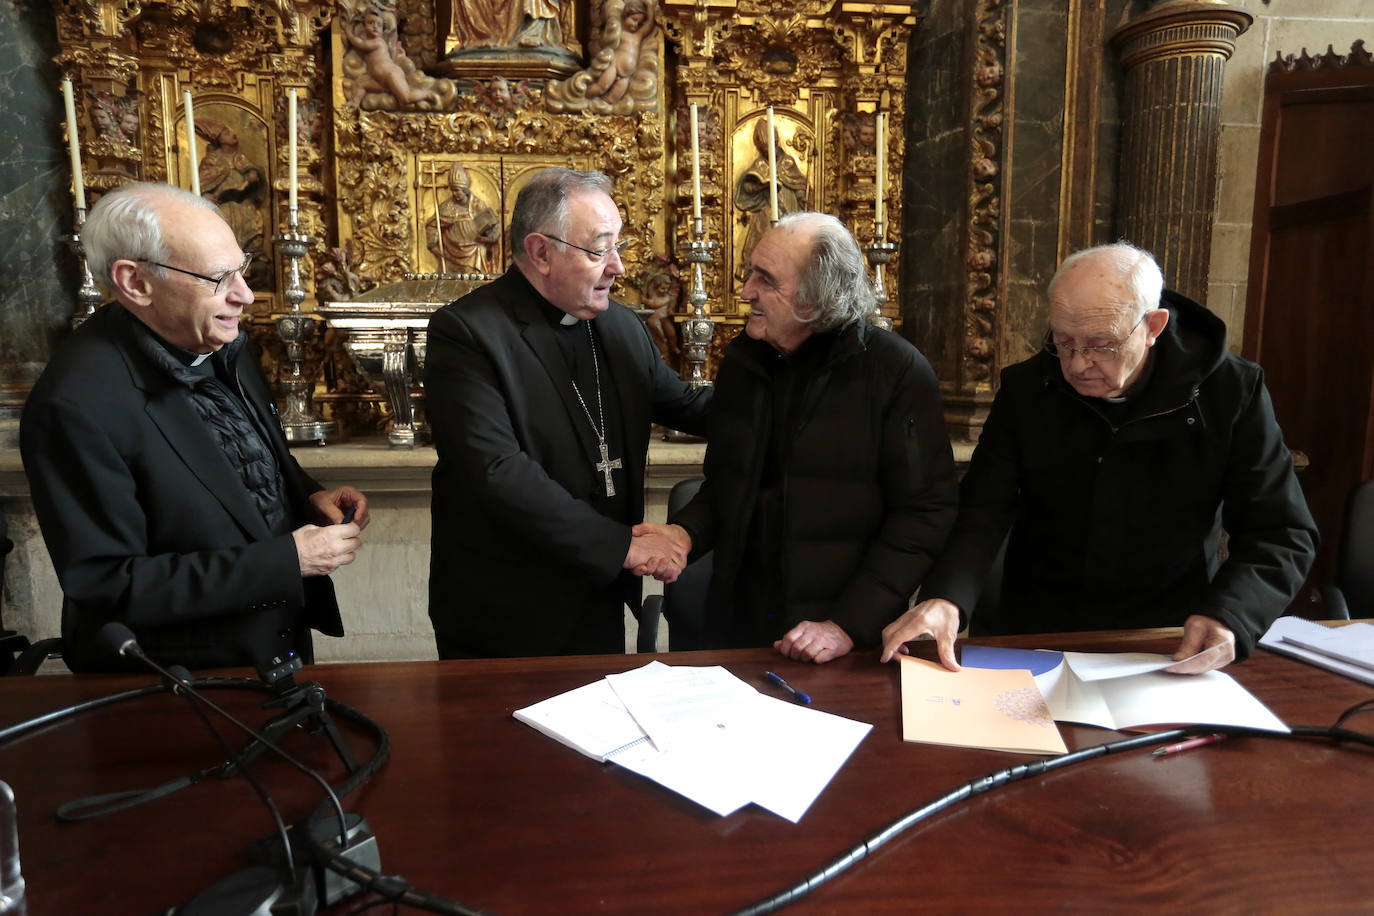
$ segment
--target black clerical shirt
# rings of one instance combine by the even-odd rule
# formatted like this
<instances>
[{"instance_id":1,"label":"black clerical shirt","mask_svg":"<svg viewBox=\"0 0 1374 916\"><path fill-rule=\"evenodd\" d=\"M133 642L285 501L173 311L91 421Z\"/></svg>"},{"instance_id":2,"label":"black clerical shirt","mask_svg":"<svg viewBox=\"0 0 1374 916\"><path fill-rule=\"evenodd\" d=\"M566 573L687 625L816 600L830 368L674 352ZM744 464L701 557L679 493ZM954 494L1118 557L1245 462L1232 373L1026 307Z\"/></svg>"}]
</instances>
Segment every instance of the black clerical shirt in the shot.
<instances>
[{"instance_id":1,"label":"black clerical shirt","mask_svg":"<svg viewBox=\"0 0 1374 916\"><path fill-rule=\"evenodd\" d=\"M596 334L595 322L575 319L565 325L569 316L536 293L535 297L541 311L549 321L556 341L576 386L585 409L575 413L571 421L595 443L597 439L596 430L602 423L610 460L620 459L623 463L627 454L620 401L605 353ZM605 495L604 474L594 468L601 460L599 452L594 452L594 459L589 461L589 469L596 481L590 503L600 514L630 525L627 476L624 468L611 470L615 494L609 497Z\"/></svg>"}]
</instances>

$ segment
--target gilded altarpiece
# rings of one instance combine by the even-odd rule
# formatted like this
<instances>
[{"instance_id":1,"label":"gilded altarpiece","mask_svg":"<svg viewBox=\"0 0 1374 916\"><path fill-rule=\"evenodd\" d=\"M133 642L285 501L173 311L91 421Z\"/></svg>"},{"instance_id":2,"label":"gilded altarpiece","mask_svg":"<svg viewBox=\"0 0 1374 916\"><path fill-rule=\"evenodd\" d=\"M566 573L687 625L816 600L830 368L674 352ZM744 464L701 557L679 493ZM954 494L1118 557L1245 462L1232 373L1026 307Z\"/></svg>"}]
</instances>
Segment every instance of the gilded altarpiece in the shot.
<instances>
[{"instance_id":1,"label":"gilded altarpiece","mask_svg":"<svg viewBox=\"0 0 1374 916\"><path fill-rule=\"evenodd\" d=\"M288 185L285 92L299 92L298 147L299 230L316 241L301 265L306 311L425 277L457 292L510 265L505 230L516 194L534 172L549 165L602 169L615 180L630 247L615 296L641 308L669 362L679 361L676 325L687 319L691 272L681 249L690 237L692 202L689 103L698 104L703 233L717 244L703 276L707 315L717 324L706 373L745 318L739 295L752 245L769 224L769 107L780 212L803 208L833 212L852 228L861 246L875 242L877 144L885 138L887 239L900 237L907 36L916 21L911 3L694 3L677 0L540 0L519 5L461 0L340 0L334 5L304 0L143 3L84 0L59 5L60 66L77 83L87 187L95 194L129 180L165 180L187 188L191 178L183 95L189 89L194 103L197 170L203 195L214 199L254 259L249 282L257 294L251 321L271 360L281 359L272 320L286 311L287 266L271 240L286 227ZM388 408L344 356L340 333L330 330L307 348L305 374L316 381L316 401L353 432L381 431ZM898 275L900 250L888 269L889 284Z\"/></svg>"},{"instance_id":2,"label":"gilded altarpiece","mask_svg":"<svg viewBox=\"0 0 1374 916\"><path fill-rule=\"evenodd\" d=\"M246 252L255 256L246 276L257 297L252 311L255 320L281 310L282 273L270 237L285 224L287 139L285 91L296 86L310 95L322 79L312 47L321 21L327 21L329 6L317 3L222 3L64 3L59 6L60 65L76 85L84 131L81 139L87 191L93 195L132 180L165 181L188 189L191 185L191 154L186 128L185 93L192 95L196 168L202 195L218 204ZM298 127L301 142L302 226L316 236L326 231L313 197L322 189L310 173L318 163L319 102L304 102Z\"/></svg>"}]
</instances>

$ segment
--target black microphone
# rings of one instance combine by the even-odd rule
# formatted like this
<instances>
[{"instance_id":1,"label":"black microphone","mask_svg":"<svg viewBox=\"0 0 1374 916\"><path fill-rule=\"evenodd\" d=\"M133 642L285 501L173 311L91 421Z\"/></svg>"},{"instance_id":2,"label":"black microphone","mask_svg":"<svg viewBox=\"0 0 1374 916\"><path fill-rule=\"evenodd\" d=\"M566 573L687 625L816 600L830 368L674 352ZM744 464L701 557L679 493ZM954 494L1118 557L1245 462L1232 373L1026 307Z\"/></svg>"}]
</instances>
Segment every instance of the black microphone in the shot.
<instances>
[{"instance_id":1,"label":"black microphone","mask_svg":"<svg viewBox=\"0 0 1374 916\"><path fill-rule=\"evenodd\" d=\"M151 658L141 649L133 632L123 623L112 621L101 627L98 636L110 650L120 655L135 658L171 681L175 689L217 713L289 764L318 783L327 795L337 816L339 832L335 838L329 831L317 832L310 823L301 826L321 839L338 840L334 850L348 860L375 870L380 870L380 859L375 838L364 818L358 815L346 816L334 790L319 774L283 750L259 731L247 725L192 686L184 668L167 669ZM320 880L323 885L319 900L327 907L364 889L322 867ZM200 911L177 910L187 914ZM229 881L241 878L236 874Z\"/></svg>"},{"instance_id":2,"label":"black microphone","mask_svg":"<svg viewBox=\"0 0 1374 916\"><path fill-rule=\"evenodd\" d=\"M273 799L208 715L185 685L191 685L192 674L182 665L170 665L163 679L165 688L171 693L184 698L216 740L230 761L238 761L238 770L269 812L283 851L286 879L270 865L262 865L231 875L172 911L180 916L237 912L270 912L276 914L294 913L298 916L310 916L318 907L317 882L308 880L310 872L298 872L287 828ZM137 647L133 640L126 640L120 648Z\"/></svg>"}]
</instances>

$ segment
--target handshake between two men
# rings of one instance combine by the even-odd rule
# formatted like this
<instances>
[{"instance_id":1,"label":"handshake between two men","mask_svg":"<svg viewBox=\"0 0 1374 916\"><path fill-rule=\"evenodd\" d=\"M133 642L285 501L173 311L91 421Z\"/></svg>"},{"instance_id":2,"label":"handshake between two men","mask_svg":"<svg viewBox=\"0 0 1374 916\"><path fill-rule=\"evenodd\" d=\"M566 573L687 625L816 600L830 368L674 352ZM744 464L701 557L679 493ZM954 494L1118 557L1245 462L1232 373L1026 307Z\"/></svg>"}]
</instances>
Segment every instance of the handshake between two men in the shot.
<instances>
[{"instance_id":1,"label":"handshake between two men","mask_svg":"<svg viewBox=\"0 0 1374 916\"><path fill-rule=\"evenodd\" d=\"M686 566L692 547L692 537L682 526L673 524L640 523L632 528L633 535L624 565L636 575L650 575L664 584L675 582ZM773 648L788 658L821 663L843 656L854 648L854 642L841 626L830 620L820 621L802 621L791 628L780 638L772 642Z\"/></svg>"}]
</instances>

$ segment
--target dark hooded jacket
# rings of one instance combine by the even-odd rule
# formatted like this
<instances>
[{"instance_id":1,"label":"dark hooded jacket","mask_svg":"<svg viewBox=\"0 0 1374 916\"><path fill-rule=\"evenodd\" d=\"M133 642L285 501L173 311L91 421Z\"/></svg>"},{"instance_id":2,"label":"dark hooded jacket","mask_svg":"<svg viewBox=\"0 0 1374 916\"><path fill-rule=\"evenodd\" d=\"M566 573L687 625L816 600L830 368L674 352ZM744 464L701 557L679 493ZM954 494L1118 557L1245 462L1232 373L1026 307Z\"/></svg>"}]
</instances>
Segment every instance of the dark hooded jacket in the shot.
<instances>
[{"instance_id":1,"label":"dark hooded jacket","mask_svg":"<svg viewBox=\"0 0 1374 916\"><path fill-rule=\"evenodd\" d=\"M1246 657L1272 621L1283 612L1302 585L1313 559L1318 534L1296 478L1259 366L1227 352L1225 325L1203 306L1167 290L1162 301L1171 317L1155 344L1144 389L1119 403L1079 395L1065 382L1057 359L1044 352L1006 369L961 490L959 517L945 554L927 579L921 598L944 597L959 606L965 623L977 603L994 556L1010 528L998 619L974 622L974 632L1014 633L1178 626L1192 613L1214 617L1235 632L1238 658ZM1222 528L1228 534L1226 561L1217 567L1217 548Z\"/></svg>"},{"instance_id":2,"label":"dark hooded jacket","mask_svg":"<svg viewBox=\"0 0 1374 916\"><path fill-rule=\"evenodd\" d=\"M728 347L718 374L709 427L704 484L696 498L673 519L693 533L693 555L715 548L707 625L709 646L740 644L742 631L771 642L801 621L833 620L859 645L875 645L883 627L906 609L909 599L941 548L953 523L957 486L950 445L944 426L938 380L924 357L904 339L859 321L807 339L790 366L767 344L740 334ZM773 609L769 619L760 619L762 607L739 607L741 593L767 597ZM773 519L761 525L757 516L772 499ZM746 579L764 574L765 586L749 589ZM761 528L767 531L768 548L760 550L756 538ZM753 616L753 626L738 626L744 618ZM778 385L790 388L780 399Z\"/></svg>"}]
</instances>

